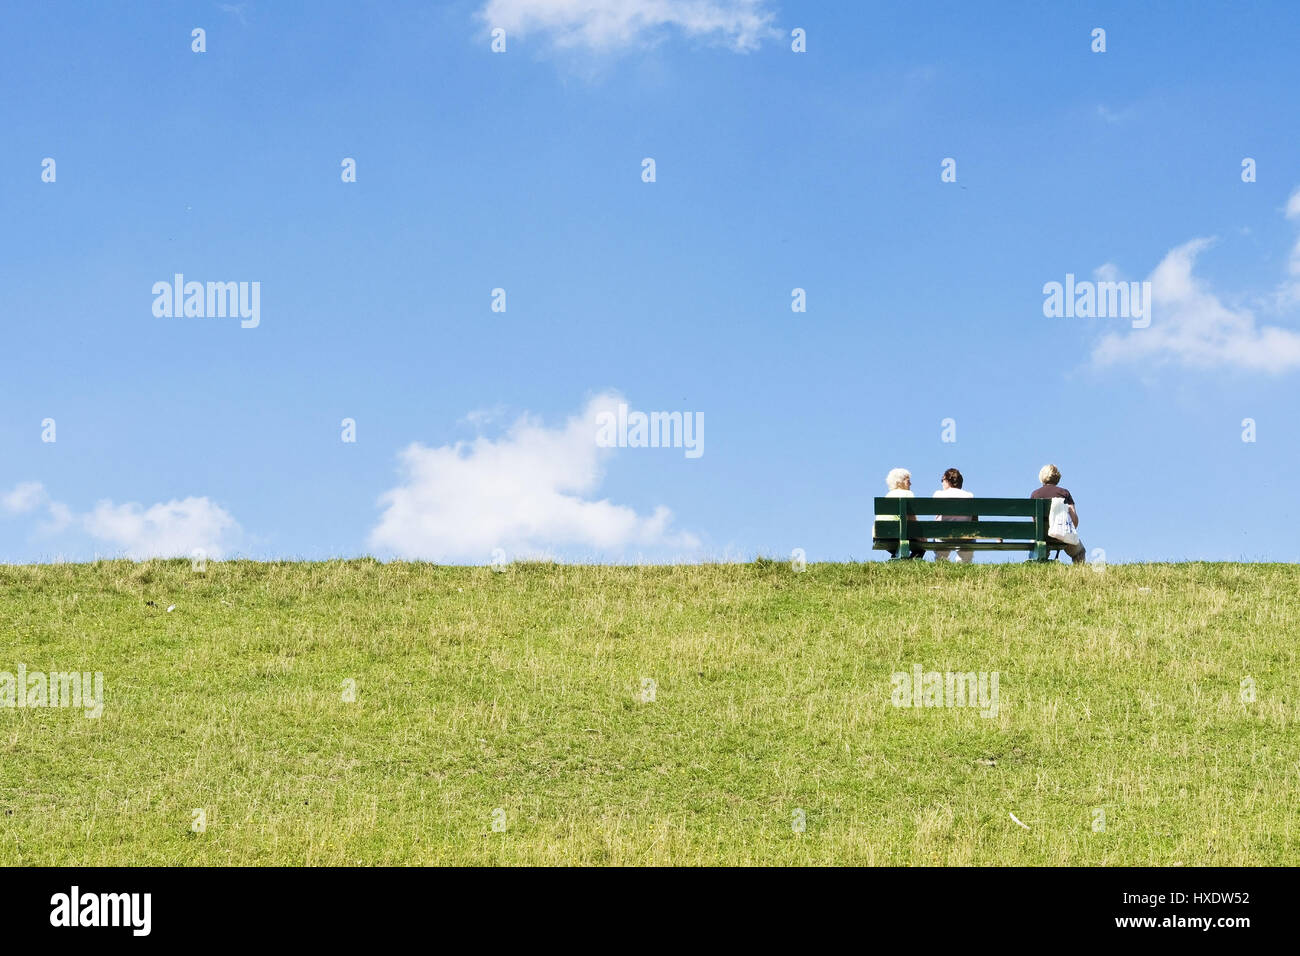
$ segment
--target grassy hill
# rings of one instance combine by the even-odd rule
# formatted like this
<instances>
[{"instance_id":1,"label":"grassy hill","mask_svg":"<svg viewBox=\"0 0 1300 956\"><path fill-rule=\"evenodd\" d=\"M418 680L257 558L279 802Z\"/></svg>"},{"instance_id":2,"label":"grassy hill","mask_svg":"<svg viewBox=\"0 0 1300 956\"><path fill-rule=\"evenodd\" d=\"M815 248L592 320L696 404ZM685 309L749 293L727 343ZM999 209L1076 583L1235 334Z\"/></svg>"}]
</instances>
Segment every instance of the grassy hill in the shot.
<instances>
[{"instance_id":1,"label":"grassy hill","mask_svg":"<svg viewBox=\"0 0 1300 956\"><path fill-rule=\"evenodd\" d=\"M745 863L894 864L1295 864L1298 860L1300 566L1212 564L1111 566L1101 573L1064 566L811 565L798 575L785 563L659 567L515 565L504 570L361 561L320 563L212 563L200 574L185 561L0 567L0 672L102 671L106 702L98 720L70 708L0 708L0 860L12 864ZM973 707L894 707L892 674L921 670L998 673L997 716ZM205 832L193 832L196 810L204 809Z\"/></svg>"}]
</instances>

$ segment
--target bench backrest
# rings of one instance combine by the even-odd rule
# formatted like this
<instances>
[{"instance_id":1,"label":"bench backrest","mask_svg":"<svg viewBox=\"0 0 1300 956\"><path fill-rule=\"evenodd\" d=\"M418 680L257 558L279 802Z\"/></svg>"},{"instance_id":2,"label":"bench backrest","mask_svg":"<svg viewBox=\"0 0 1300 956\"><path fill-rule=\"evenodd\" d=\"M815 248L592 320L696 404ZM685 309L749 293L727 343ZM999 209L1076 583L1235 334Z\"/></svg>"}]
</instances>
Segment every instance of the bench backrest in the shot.
<instances>
[{"instance_id":1,"label":"bench backrest","mask_svg":"<svg viewBox=\"0 0 1300 956\"><path fill-rule=\"evenodd\" d=\"M1031 541L1046 541L1050 501L1046 499L1014 498L966 498L876 497L874 501L875 513L874 537L880 539L955 537L996 538ZM937 515L978 516L976 521L920 520L920 516Z\"/></svg>"}]
</instances>

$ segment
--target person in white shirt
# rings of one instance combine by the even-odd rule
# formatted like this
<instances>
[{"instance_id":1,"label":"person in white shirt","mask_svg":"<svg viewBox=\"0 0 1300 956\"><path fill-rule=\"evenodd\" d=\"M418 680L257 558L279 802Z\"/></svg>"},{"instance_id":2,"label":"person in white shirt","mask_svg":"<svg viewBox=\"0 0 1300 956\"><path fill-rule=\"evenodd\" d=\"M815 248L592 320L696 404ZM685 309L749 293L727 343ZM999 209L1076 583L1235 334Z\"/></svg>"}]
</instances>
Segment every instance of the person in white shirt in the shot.
<instances>
[{"instance_id":1,"label":"person in white shirt","mask_svg":"<svg viewBox=\"0 0 1300 956\"><path fill-rule=\"evenodd\" d=\"M911 489L911 473L905 468L894 468L887 474L886 481L888 489L886 497L915 497ZM925 553L926 541L909 539L910 559L922 559ZM876 520L897 520L897 515L883 515L877 514ZM898 554L898 549L889 550L890 558L896 558ZM913 515L910 520L917 520Z\"/></svg>"},{"instance_id":2,"label":"person in white shirt","mask_svg":"<svg viewBox=\"0 0 1300 956\"><path fill-rule=\"evenodd\" d=\"M972 493L963 489L964 478L957 468L948 468L941 477L941 488L934 493L934 498L974 498ZM971 563L973 559L973 551L969 549L954 549L945 546L946 542L940 542L935 553L935 562L947 562L951 560L951 554L954 550L960 563ZM939 520L954 521L967 521L976 520L975 516L950 515L935 517Z\"/></svg>"}]
</instances>

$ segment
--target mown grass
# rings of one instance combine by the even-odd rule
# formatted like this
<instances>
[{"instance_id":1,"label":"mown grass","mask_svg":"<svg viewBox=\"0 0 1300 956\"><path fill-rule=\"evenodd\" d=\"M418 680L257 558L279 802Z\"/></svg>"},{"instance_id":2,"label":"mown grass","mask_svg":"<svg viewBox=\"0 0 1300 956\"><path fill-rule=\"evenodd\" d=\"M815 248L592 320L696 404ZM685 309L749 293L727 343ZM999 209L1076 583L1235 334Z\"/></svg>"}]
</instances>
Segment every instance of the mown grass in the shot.
<instances>
[{"instance_id":1,"label":"mown grass","mask_svg":"<svg viewBox=\"0 0 1300 956\"><path fill-rule=\"evenodd\" d=\"M362 560L319 563L212 563L200 574L184 561L0 567L0 671L103 671L107 703L99 720L70 709L0 709L0 861L11 864L1047 864L1125 865L1286 864L1300 861L1296 650L1300 567L1280 565L1113 565L1102 573L1056 565L814 564L798 575L785 563L629 567L514 565L503 571ZM999 671L999 715L991 719L970 708L894 708L890 675L917 664L927 670ZM206 832L192 832L192 810L206 810ZM657 682L653 702L641 701L643 677ZM344 680L355 680L356 702L344 701ZM1255 700L1243 700L1241 682L1254 680ZM803 810L807 830L795 833L794 811Z\"/></svg>"}]
</instances>

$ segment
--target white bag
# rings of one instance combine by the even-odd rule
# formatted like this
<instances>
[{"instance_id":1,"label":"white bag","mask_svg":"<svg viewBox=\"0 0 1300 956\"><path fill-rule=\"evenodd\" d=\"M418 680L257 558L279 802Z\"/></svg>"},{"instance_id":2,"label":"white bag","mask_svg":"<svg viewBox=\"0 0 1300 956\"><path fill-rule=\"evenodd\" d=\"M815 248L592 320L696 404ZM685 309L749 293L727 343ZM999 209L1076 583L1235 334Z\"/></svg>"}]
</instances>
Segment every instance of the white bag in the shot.
<instances>
[{"instance_id":1,"label":"white bag","mask_svg":"<svg viewBox=\"0 0 1300 956\"><path fill-rule=\"evenodd\" d=\"M1051 501L1048 532L1049 536L1070 545L1080 545L1080 540L1074 529L1069 513L1069 509L1064 498L1054 497Z\"/></svg>"}]
</instances>

